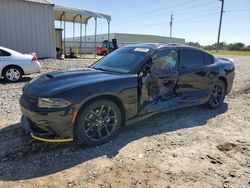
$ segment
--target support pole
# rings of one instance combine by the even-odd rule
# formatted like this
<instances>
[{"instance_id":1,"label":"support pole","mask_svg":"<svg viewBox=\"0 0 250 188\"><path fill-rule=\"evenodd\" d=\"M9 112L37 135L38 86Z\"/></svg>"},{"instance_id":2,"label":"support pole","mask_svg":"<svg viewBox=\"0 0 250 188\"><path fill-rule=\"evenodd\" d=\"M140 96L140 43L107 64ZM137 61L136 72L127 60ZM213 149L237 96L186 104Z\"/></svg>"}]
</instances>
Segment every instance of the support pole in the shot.
<instances>
[{"instance_id":1,"label":"support pole","mask_svg":"<svg viewBox=\"0 0 250 188\"><path fill-rule=\"evenodd\" d=\"M83 22L82 19L82 15L80 16L81 20L80 31L80 51L79 49L80 53L80 57L81 59L82 45L82 26Z\"/></svg>"},{"instance_id":2,"label":"support pole","mask_svg":"<svg viewBox=\"0 0 250 188\"><path fill-rule=\"evenodd\" d=\"M63 22L63 18L65 14L65 12L63 12L60 16L60 29L63 29L63 27L62 24L63 26L62 20ZM60 45L61 51L63 49L63 45L62 40L63 40L62 33L61 34L61 40L60 38L61 42L61 47ZM62 55L62 54L61 53L61 55Z\"/></svg>"},{"instance_id":3,"label":"support pole","mask_svg":"<svg viewBox=\"0 0 250 188\"><path fill-rule=\"evenodd\" d=\"M73 23L73 45L76 52L75 38L75 20Z\"/></svg>"},{"instance_id":4,"label":"support pole","mask_svg":"<svg viewBox=\"0 0 250 188\"><path fill-rule=\"evenodd\" d=\"M223 11L224 7L224 0L219 0L222 2L221 7L220 20L219 24L219 28L217 42L217 50L216 50L218 53L219 47L220 36L221 30L222 18L224 10Z\"/></svg>"},{"instance_id":5,"label":"support pole","mask_svg":"<svg viewBox=\"0 0 250 188\"><path fill-rule=\"evenodd\" d=\"M94 58L96 58L96 53L97 39L97 19L95 16L95 41L94 45L95 43L94 50Z\"/></svg>"},{"instance_id":6,"label":"support pole","mask_svg":"<svg viewBox=\"0 0 250 188\"><path fill-rule=\"evenodd\" d=\"M85 23L85 33L84 37L85 43L85 52L84 53L86 58L87 50L87 23Z\"/></svg>"},{"instance_id":7,"label":"support pole","mask_svg":"<svg viewBox=\"0 0 250 188\"><path fill-rule=\"evenodd\" d=\"M65 12L64 15L64 52L66 58L66 27L65 16Z\"/></svg>"},{"instance_id":8,"label":"support pole","mask_svg":"<svg viewBox=\"0 0 250 188\"><path fill-rule=\"evenodd\" d=\"M171 14L170 27L170 43L172 40L172 30L173 18L173 14Z\"/></svg>"},{"instance_id":9,"label":"support pole","mask_svg":"<svg viewBox=\"0 0 250 188\"><path fill-rule=\"evenodd\" d=\"M110 20L108 20L108 54L110 51L110 47L109 43L110 39Z\"/></svg>"},{"instance_id":10,"label":"support pole","mask_svg":"<svg viewBox=\"0 0 250 188\"><path fill-rule=\"evenodd\" d=\"M60 21L60 26L61 32L60 30L61 39L60 37L61 43L60 48L62 49L63 48L62 37L62 18Z\"/></svg>"}]
</instances>

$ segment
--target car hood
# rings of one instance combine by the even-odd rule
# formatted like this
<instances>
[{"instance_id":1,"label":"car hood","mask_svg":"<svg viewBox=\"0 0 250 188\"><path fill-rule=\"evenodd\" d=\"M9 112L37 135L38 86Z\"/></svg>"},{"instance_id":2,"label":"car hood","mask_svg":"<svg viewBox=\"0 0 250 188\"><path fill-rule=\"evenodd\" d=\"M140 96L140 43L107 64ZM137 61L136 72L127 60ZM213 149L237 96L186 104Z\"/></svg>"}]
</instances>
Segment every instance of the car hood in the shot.
<instances>
[{"instance_id":1,"label":"car hood","mask_svg":"<svg viewBox=\"0 0 250 188\"><path fill-rule=\"evenodd\" d=\"M23 89L23 93L28 96L35 97L46 97L53 96L59 93L70 89L87 85L97 83L108 81L116 79L124 79L129 77L133 75L117 73L103 71L90 68L82 68L80 69L72 69L61 71L44 74L30 81Z\"/></svg>"}]
</instances>

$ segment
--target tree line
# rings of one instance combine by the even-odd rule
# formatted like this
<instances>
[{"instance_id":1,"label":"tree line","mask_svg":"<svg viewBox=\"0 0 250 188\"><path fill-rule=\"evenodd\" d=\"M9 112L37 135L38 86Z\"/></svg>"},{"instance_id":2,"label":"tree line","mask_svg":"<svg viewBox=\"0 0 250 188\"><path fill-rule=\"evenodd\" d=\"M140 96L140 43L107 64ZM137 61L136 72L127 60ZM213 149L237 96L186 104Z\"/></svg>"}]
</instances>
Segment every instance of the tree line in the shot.
<instances>
[{"instance_id":1,"label":"tree line","mask_svg":"<svg viewBox=\"0 0 250 188\"><path fill-rule=\"evenodd\" d=\"M240 42L234 43L229 43L221 42L219 45L219 50L223 50L236 51L250 51L250 45L245 45L245 44ZM217 48L217 43L211 44L212 45L207 45L203 46L201 45L197 42L186 42L186 44L192 46L202 48L209 51L214 50L218 49Z\"/></svg>"}]
</instances>

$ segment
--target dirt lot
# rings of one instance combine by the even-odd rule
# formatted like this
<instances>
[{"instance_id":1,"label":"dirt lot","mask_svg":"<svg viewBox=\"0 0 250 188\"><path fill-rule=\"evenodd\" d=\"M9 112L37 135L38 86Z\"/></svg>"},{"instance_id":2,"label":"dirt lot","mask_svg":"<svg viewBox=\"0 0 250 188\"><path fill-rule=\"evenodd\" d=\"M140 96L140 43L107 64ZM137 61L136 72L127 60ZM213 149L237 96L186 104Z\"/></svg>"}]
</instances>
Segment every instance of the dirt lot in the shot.
<instances>
[{"instance_id":1,"label":"dirt lot","mask_svg":"<svg viewBox=\"0 0 250 188\"><path fill-rule=\"evenodd\" d=\"M112 141L101 146L89 148L76 146L72 143L64 144L54 144L38 142L23 134L18 124L20 117L18 99L21 93L21 87L31 79L27 78L17 84L6 84L0 80L0 187L35 187L101 187L105 188L118 187L223 187L250 187L250 57L238 56L230 56L235 60L236 74L232 93L227 96L224 104L219 109L211 110L203 106L184 109L157 115L127 128ZM61 61L47 60L42 62L44 72L63 68L78 67L84 65L91 64L91 60L77 61Z\"/></svg>"}]
</instances>

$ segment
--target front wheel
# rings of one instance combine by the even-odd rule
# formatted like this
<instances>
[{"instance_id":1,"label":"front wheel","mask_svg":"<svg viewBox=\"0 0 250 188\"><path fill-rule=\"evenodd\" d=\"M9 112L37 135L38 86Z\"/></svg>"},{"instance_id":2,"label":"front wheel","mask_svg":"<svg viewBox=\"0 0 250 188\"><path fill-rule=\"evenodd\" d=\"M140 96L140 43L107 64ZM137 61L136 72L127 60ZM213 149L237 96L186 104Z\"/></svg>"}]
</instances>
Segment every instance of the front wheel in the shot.
<instances>
[{"instance_id":1,"label":"front wheel","mask_svg":"<svg viewBox=\"0 0 250 188\"><path fill-rule=\"evenodd\" d=\"M224 100L226 93L226 86L224 81L223 80L219 80L215 85L211 91L209 96L208 105L208 106L212 108L216 108L221 106Z\"/></svg>"},{"instance_id":2,"label":"front wheel","mask_svg":"<svg viewBox=\"0 0 250 188\"><path fill-rule=\"evenodd\" d=\"M102 144L112 139L119 131L121 127L122 121L122 116L120 108L113 102L109 100L95 100L80 110L78 117L76 121L76 128L75 133L76 138L82 143L93 146Z\"/></svg>"}]
</instances>

